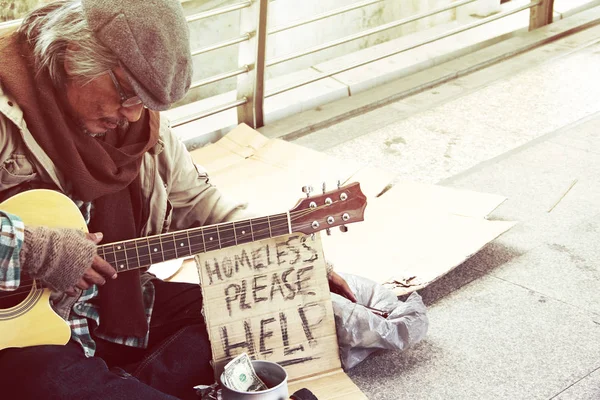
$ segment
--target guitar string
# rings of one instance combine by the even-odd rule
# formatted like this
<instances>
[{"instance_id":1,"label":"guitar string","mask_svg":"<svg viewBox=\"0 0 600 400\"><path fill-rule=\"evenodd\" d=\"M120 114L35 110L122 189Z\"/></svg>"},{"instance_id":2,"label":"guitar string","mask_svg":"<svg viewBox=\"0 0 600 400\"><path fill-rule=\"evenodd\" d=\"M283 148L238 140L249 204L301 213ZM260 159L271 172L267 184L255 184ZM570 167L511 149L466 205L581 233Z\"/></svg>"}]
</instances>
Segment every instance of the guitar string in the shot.
<instances>
[{"instance_id":1,"label":"guitar string","mask_svg":"<svg viewBox=\"0 0 600 400\"><path fill-rule=\"evenodd\" d=\"M254 236L260 236L270 232L281 228L287 226L287 220L285 221L276 221L271 225L271 229L267 228L262 228L255 231L253 229ZM150 259L150 264L152 264L152 253L142 255L136 254L136 256L128 257L125 259L115 259L114 262L116 263L125 261L126 262L137 259L139 256L146 257ZM134 250L125 248L126 249L114 251L104 252L104 258L108 255L116 256L116 253L121 251L127 254L126 251L129 250ZM228 245L236 242L235 237L224 241L219 242L223 245L220 247L229 247ZM172 254L178 254L176 247L171 250L164 250L158 254L164 254L168 256ZM205 235L201 233L194 235L189 235L189 239L198 238ZM190 254L181 255L183 257L190 256L194 254L200 254L204 252L199 250L198 248L198 252L194 251ZM189 247L199 247L204 248L204 244L191 244L191 242ZM35 279L25 279L20 282L25 283L33 282ZM219 249L219 247L215 246L206 252L214 250ZM104 248L112 246L108 244L100 247ZM162 260L158 262L164 261L164 256ZM245 234L246 237L249 234ZM174 233L174 235L178 233ZM137 247L136 250L137 253Z\"/></svg>"},{"instance_id":2,"label":"guitar string","mask_svg":"<svg viewBox=\"0 0 600 400\"><path fill-rule=\"evenodd\" d=\"M176 258L180 258L177 254L182 253L181 257L187 257L192 255L219 249L223 247L229 247L230 244L239 244L240 240L237 239L237 235L227 238L227 240L219 240L215 242L203 240L202 243L193 243L189 242L187 246L181 246L182 250L177 250L175 235L179 235L181 232L172 234L172 239L165 239L167 243L173 244L173 248L165 250L164 248L156 255L161 255L162 261L160 258L158 262L165 261L164 254L169 259ZM142 257L152 263L152 257L153 253L150 251L146 254L140 255L136 245L136 249L124 247L123 249L115 250L113 245L107 245L108 247L113 246L113 250L104 253L104 257L110 256L115 258L113 262L119 264L124 262L127 266L127 270L129 270L129 262L133 261L135 266L135 261ZM250 234L242 234L247 237L252 236L259 236L269 231L269 235L265 237L272 237L272 231L282 228L288 228L287 218L286 220L276 221L270 224L270 228L256 231L252 231ZM207 232L201 232L197 234L188 235L189 239L201 238L206 236ZM217 232L227 234L240 228L218 230ZM162 249L163 245L162 240L151 245L159 245ZM128 251L135 250L136 254L130 257ZM117 253L123 253L125 259L118 258ZM302 228L310 226L308 225L298 225ZM148 245L148 250L150 250L150 244L147 239ZM275 236L283 235L280 233Z\"/></svg>"},{"instance_id":3,"label":"guitar string","mask_svg":"<svg viewBox=\"0 0 600 400\"><path fill-rule=\"evenodd\" d=\"M175 232L170 234L168 233L153 237L132 239L118 243L123 245L123 249L115 250L115 244L109 244L98 246L103 249L105 255L115 256L115 262L127 262L138 257L129 258L126 254L126 259L116 259L117 253L134 249L126 247L127 243L137 242L137 243L146 241L141 245L150 247L150 241L153 241L152 245L158 245L162 247L162 240L160 237L170 236L173 238L164 240L175 243L176 239L176 235L182 235L185 233L189 239L193 239L202 238L208 234L213 233L219 235L220 233L229 234L238 230L245 224L250 224L251 228L258 223L250 221L259 220L265 220L260 223L268 223L270 227L263 230L256 231L256 235L252 235L255 231L251 231L251 236L258 236L274 229L278 229L287 226L287 214L280 214L276 216L269 216L269 218L276 217L281 220L272 222L266 217L262 217L246 220L248 222L239 222L239 227L234 227L233 222L224 224L229 226L227 228L217 229L215 225L197 228L193 228L189 230ZM290 222L294 222L300 217L325 207L329 207L329 205L323 205L313 209L301 210L290 214ZM199 247L203 248L208 244L213 242L208 242L204 241L200 244L194 244L190 243L188 247ZM234 236L230 242L217 241L221 243L234 243L237 236ZM176 246L168 254L177 254ZM141 256L151 258L152 252ZM206 252L221 248L216 246ZM198 254L194 250L191 254ZM167 254L163 249L162 254ZM112 250L108 249L112 246Z\"/></svg>"},{"instance_id":4,"label":"guitar string","mask_svg":"<svg viewBox=\"0 0 600 400\"><path fill-rule=\"evenodd\" d=\"M288 225L287 217L287 213L273 215L273 216L253 218L239 222L240 225L247 223L252 227L253 221L256 220L264 220L259 223L263 223L265 222L269 224L269 228L264 228L258 230L256 236L269 232L269 238L273 229L277 229ZM39 285L34 279L27 279L22 281L17 290L22 293L9 294L3 295L4 291L0 291L0 299L4 299L10 297L26 295L25 290ZM314 212L323 208L329 207L334 204L340 202L340 200L336 200L330 205L321 205L314 208L290 212L290 221L294 221L306 215ZM195 231L192 235L187 234L189 238L197 238L205 235L204 230L213 229L217 232L217 225L210 225L205 227L193 228L189 230L176 232L172 234L173 236L184 232ZM126 256L126 260L115 260L114 262L116 263L124 261L128 264L128 260L132 259L134 260L139 258L139 254L131 258L127 258L126 249L123 250L117 250L125 252ZM176 247L172 250L162 251L161 254L177 254ZM222 230L218 230L219 234L221 232L227 233L230 231L235 231L237 228L232 228L228 229L226 228ZM220 243L225 244L236 243L236 236L233 239L225 242L219 241ZM286 218L285 221L275 221L272 225L270 219L275 217L281 219ZM198 253L194 253L181 256L184 257L188 257L197 254L201 254L205 251L199 251ZM297 226L300 228L309 227L313 223L309 223ZM97 246L105 249L112 244ZM112 250L109 254L116 256L116 251ZM125 242L129 242L143 239L136 238ZM206 252L219 249L223 247L222 245L221 247L208 250ZM224 223L224 224L233 226L233 222ZM146 255L148 256L152 262L151 254ZM147 238L148 246L150 238ZM162 248L162 241L159 242ZM202 247L204 248L205 244L203 242ZM103 256L106 257L106 251ZM191 242L189 247L192 247ZM27 283L24 286L23 283ZM157 237L153 239L159 238ZM200 232L202 233L195 233Z\"/></svg>"},{"instance_id":5,"label":"guitar string","mask_svg":"<svg viewBox=\"0 0 600 400\"><path fill-rule=\"evenodd\" d=\"M14 293L6 291L0 291L0 300L18 296L26 296L30 291L26 291L26 289L30 289L34 287L44 288L37 282L33 279L27 279L22 281L18 288L15 290L20 293ZM190 254L186 256L181 257L189 257L196 254L201 254L205 252L199 251L198 253ZM227 242L222 243L234 243L235 240ZM208 251L217 250L218 248L207 250ZM309 224L305 224L306 227L310 226ZM131 259L137 259L137 255L136 257ZM125 270L121 272L126 272ZM28 283L31 282L31 284Z\"/></svg>"},{"instance_id":6,"label":"guitar string","mask_svg":"<svg viewBox=\"0 0 600 400\"><path fill-rule=\"evenodd\" d=\"M247 220L227 222L222 224L230 226L233 228L226 227L219 229L217 228L220 224L211 225L183 230L176 232L170 234L173 235L188 233L192 232L193 237L198 237L206 235L203 231L209 230L213 230L220 232L228 233L237 229L233 227L236 222L240 225L245 224L271 223L270 219L273 218L286 219L282 221L274 221L277 222L283 222L287 223L287 212L266 217L262 217L252 218ZM302 210L294 212L290 212L290 219L294 222L297 218L295 217L301 217L331 205L322 205L312 209ZM151 236L145 239L148 240L160 240L159 236L169 235L169 233L161 235ZM119 242L124 244L135 241L144 240L143 238L137 238ZM114 244L105 244L98 247L108 247ZM339 202L337 201L331 204ZM255 220L260 222L254 222Z\"/></svg>"}]
</instances>

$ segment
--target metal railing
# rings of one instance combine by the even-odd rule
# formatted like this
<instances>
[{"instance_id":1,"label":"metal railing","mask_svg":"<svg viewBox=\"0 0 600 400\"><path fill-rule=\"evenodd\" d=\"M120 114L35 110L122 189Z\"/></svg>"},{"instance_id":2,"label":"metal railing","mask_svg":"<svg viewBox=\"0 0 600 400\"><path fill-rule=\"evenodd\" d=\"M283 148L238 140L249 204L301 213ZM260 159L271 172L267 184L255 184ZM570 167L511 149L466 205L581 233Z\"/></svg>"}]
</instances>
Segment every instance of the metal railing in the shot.
<instances>
[{"instance_id":1,"label":"metal railing","mask_svg":"<svg viewBox=\"0 0 600 400\"><path fill-rule=\"evenodd\" d=\"M526 10L530 8L530 30L546 25L552 21L553 0L537 0L459 27L387 53L329 71L294 84L264 93L264 77L266 68L308 55L380 32L413 22L472 3L478 0L457 0L447 5L395 21L297 52L268 60L265 59L267 36L326 19L344 13L378 3L385 0L364 0L286 25L274 28L267 32L266 24L269 0L256 0L243 2L187 17L189 22L234 11L241 10L240 24L243 32L240 37L194 51L194 55L203 53L234 44L240 43L239 60L240 69L212 76L193 83L192 87L195 88L238 76L237 100L214 108L175 120L172 125L176 127L227 110L238 108L238 123L245 123L255 128L263 126L264 117L263 106L265 99L318 81L428 44Z\"/></svg>"},{"instance_id":2,"label":"metal railing","mask_svg":"<svg viewBox=\"0 0 600 400\"><path fill-rule=\"evenodd\" d=\"M477 22L466 25L432 37L423 41L404 47L400 49L381 56L371 58L365 61L354 63L348 66L336 69L327 73L323 73L308 80L276 90L265 95L265 98L271 97L308 84L363 66L415 48L420 47L425 45L488 23L505 17L525 10L540 4L542 0L537 0L523 6L497 14Z\"/></svg>"},{"instance_id":3,"label":"metal railing","mask_svg":"<svg viewBox=\"0 0 600 400\"><path fill-rule=\"evenodd\" d=\"M251 6L252 2L251 0L246 1L223 7L196 14L186 17L188 23L197 21L203 19L224 14Z\"/></svg>"},{"instance_id":4,"label":"metal railing","mask_svg":"<svg viewBox=\"0 0 600 400\"><path fill-rule=\"evenodd\" d=\"M217 74L192 83L192 89L218 82L233 77L237 77L236 100L204 111L183 117L173 121L172 126L176 127L224 111L237 108L238 123L245 123L255 128L263 126L264 116L263 107L265 99L374 62L399 54L500 19L525 10L530 9L530 30L546 25L552 21L553 4L555 0L536 0L526 4L459 27L376 57L350 64L297 83L265 93L264 88L265 68L270 67L377 33L413 22L472 3L478 0L458 0L441 7L372 28L332 41L284 56L266 60L266 44L267 36L302 26L384 1L385 0L364 0L299 21L267 31L267 17L269 0L248 0L188 16L186 20L190 23L236 11L240 11L240 36L202 48L193 50L191 55L195 56L237 44L239 44L238 57L238 69ZM13 30L20 24L20 20L0 23L0 34Z\"/></svg>"},{"instance_id":5,"label":"metal railing","mask_svg":"<svg viewBox=\"0 0 600 400\"><path fill-rule=\"evenodd\" d=\"M354 34L299 52L286 56L277 58L267 62L267 67L275 65L301 57L307 55L355 40L377 33L404 25L437 14L454 9L460 6L472 3L479 0L460 0L460 1L435 9L435 10L419 14L413 16L389 23ZM313 22L311 19L309 22Z\"/></svg>"}]
</instances>

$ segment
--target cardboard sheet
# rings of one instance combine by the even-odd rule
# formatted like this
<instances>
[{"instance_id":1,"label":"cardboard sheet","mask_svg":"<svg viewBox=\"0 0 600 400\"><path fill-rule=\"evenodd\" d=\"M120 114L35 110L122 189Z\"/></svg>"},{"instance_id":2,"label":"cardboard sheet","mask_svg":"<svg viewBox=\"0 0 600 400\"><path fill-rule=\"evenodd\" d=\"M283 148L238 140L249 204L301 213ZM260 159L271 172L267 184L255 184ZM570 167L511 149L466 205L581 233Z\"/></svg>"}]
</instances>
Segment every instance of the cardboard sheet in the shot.
<instances>
[{"instance_id":1,"label":"cardboard sheet","mask_svg":"<svg viewBox=\"0 0 600 400\"><path fill-rule=\"evenodd\" d=\"M335 263L337 269L350 273L367 277L394 290L396 295L403 295L422 288L444 275L515 224L511 221L489 221L477 215L462 215L451 211L455 209L465 213L470 211L465 205L472 201L476 205L473 209L475 214L487 208L492 210L502 198L495 199L477 194L455 192L448 192L447 188L428 187L424 190L414 190L415 195L420 196L423 202L416 202L411 191L404 191L406 185L393 188L382 196L371 201L366 210L364 222L352 226L345 235L323 236L325 255ZM443 201L445 194L451 194L450 199L459 201L455 204Z\"/></svg>"},{"instance_id":2,"label":"cardboard sheet","mask_svg":"<svg viewBox=\"0 0 600 400\"><path fill-rule=\"evenodd\" d=\"M504 201L505 197L407 181L396 182L392 187L393 176L389 173L353 162L341 161L297 145L279 140L270 140L245 125L240 125L218 142L192 152L193 160L207 170L212 182L229 195L248 202L262 216L291 210L304 195L301 186L312 185L316 194L320 193L324 181L328 190L334 188L338 180L343 184L358 182L367 198L365 221L349 225L346 234L335 230L332 236L321 235L324 257L333 262L338 270L368 277L393 289L397 295L406 294L424 287L444 275L515 224L509 221L487 221L486 216ZM216 282L214 251L197 257L199 269L194 259L187 260L171 281L199 282L199 273L204 274L202 286L207 303L205 311L218 373L226 361L241 350L252 350L254 358L262 358L284 363L290 376L289 394L303 387L310 389L319 399L362 400L367 398L341 369L337 349L337 342L326 281L313 278L309 291L315 293L313 297L300 296L296 302L269 302L251 305L252 300L264 298L267 274L241 275L233 281ZM316 318L309 329L319 343L307 346L306 330L302 328L312 317ZM306 354L294 355L288 352L294 346L302 346ZM233 253L218 253L235 257L242 249L237 246ZM303 310L304 317L298 311L310 304L314 309ZM271 279L280 272L275 265ZM246 281L246 292L240 280Z\"/></svg>"},{"instance_id":3,"label":"cardboard sheet","mask_svg":"<svg viewBox=\"0 0 600 400\"><path fill-rule=\"evenodd\" d=\"M268 139L246 125L240 125L218 142L192 152L193 159L209 171L211 181L228 194L249 203L252 208L263 214L288 211L304 196L300 188L305 185L312 185L316 193L321 193L322 182L326 182L328 190L334 187L339 179L342 183L359 182L368 199L364 222L349 225L347 234L332 229L332 236L323 236L324 256L335 264L336 270L369 277L394 289L399 296L422 288L444 275L515 224L509 221L490 221L484 218L506 199L502 196L407 181L396 182L389 190L393 177L391 173L362 165L357 162L341 161L320 153L282 140ZM173 280L197 281L194 263L187 262Z\"/></svg>"},{"instance_id":4,"label":"cardboard sheet","mask_svg":"<svg viewBox=\"0 0 600 400\"><path fill-rule=\"evenodd\" d=\"M289 393L291 394L302 388L308 388L318 399L329 400L367 400L367 398L345 373L341 370L332 371L332 372L295 381L289 384Z\"/></svg>"},{"instance_id":5,"label":"cardboard sheet","mask_svg":"<svg viewBox=\"0 0 600 400\"><path fill-rule=\"evenodd\" d=\"M302 191L302 186L312 186L315 193L322 193L322 184L325 183L327 190L335 188L339 180L342 184L360 179L363 192L369 197L376 197L393 178L392 174L353 162L335 160L325 154L277 139L269 140L256 131L242 124L216 143L191 152L195 162L208 170L212 182L229 195L249 203L253 209L265 214L286 211L292 208L299 199L306 196Z\"/></svg>"}]
</instances>

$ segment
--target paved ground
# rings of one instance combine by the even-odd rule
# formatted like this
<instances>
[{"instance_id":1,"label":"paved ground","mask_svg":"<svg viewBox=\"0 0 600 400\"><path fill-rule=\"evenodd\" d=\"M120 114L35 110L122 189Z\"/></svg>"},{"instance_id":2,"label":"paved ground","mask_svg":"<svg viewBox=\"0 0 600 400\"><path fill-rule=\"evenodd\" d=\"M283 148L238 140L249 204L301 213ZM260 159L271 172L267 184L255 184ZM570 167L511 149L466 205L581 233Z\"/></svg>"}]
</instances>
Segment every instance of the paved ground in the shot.
<instances>
[{"instance_id":1,"label":"paved ground","mask_svg":"<svg viewBox=\"0 0 600 400\"><path fill-rule=\"evenodd\" d=\"M340 157L356 158L396 173L401 178L505 195L509 199L490 216L496 219L517 220L521 223L422 293L429 306L430 328L427 339L403 353L388 352L374 355L348 373L371 399L600 399L600 245L600 94L600 44L594 42L578 45L567 37L559 46L550 45L535 51L540 54L554 52L550 60L532 67L525 61L536 54L530 53L317 132L295 142Z\"/></svg>"}]
</instances>

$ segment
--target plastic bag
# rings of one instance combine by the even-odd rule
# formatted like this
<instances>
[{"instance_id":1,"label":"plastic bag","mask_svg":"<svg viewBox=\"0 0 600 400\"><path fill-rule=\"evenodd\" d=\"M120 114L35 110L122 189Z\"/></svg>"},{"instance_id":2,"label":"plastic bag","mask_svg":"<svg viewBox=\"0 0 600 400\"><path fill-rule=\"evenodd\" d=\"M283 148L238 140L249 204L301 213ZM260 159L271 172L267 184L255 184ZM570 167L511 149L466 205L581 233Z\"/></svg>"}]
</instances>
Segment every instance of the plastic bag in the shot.
<instances>
[{"instance_id":1,"label":"plastic bag","mask_svg":"<svg viewBox=\"0 0 600 400\"><path fill-rule=\"evenodd\" d=\"M347 370L357 365L365 359L372 353L381 349L403 350L417 343L425 337L429 323L426 314L426 308L420 296L414 291L405 302L398 300L394 293L373 281L363 277L338 272L346 281L356 297L358 303L354 303L343 297L332 293L332 299L342 366ZM385 312L381 313L372 310L367 307Z\"/></svg>"}]
</instances>

